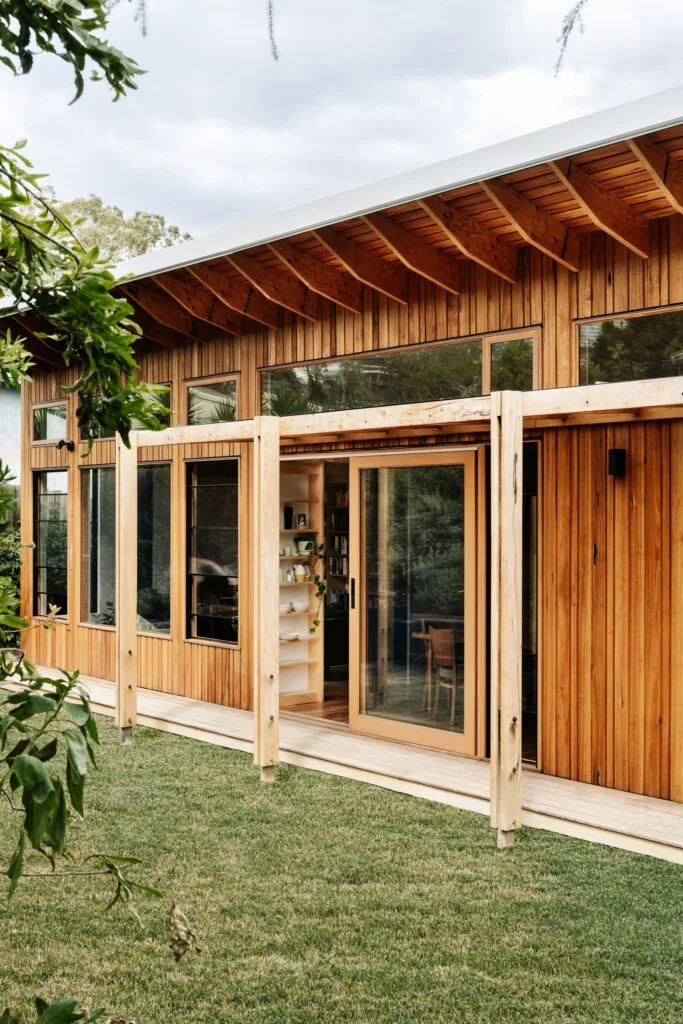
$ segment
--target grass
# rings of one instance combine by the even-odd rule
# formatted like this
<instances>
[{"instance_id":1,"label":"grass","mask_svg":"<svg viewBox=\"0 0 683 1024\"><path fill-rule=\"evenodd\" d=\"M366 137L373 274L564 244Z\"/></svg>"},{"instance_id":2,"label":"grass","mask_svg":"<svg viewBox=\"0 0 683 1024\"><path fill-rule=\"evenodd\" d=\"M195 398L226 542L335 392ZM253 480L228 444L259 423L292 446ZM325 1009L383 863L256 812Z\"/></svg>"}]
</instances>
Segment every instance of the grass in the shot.
<instances>
[{"instance_id":1,"label":"grass","mask_svg":"<svg viewBox=\"0 0 683 1024\"><path fill-rule=\"evenodd\" d=\"M72 828L71 851L80 856L97 850L142 857L146 865L139 878L166 891L164 902L143 898L138 905L143 927L119 908L105 915L106 890L101 880L25 880L10 906L0 903L0 987L3 1003L27 1013L34 992L51 999L67 995L139 1024L370 1022L374 1024L536 1022L680 1024L683 1019L681 909L683 870L673 865L537 831L523 830L513 851L497 852L487 819L402 795L282 765L275 787L263 787L248 756L144 729L136 730L134 746L119 748L112 724L102 720L101 769L89 784L87 821ZM202 951L175 965L166 944L165 915L174 897L198 931ZM0 842L4 864L11 846L10 811L0 810Z\"/></svg>"}]
</instances>

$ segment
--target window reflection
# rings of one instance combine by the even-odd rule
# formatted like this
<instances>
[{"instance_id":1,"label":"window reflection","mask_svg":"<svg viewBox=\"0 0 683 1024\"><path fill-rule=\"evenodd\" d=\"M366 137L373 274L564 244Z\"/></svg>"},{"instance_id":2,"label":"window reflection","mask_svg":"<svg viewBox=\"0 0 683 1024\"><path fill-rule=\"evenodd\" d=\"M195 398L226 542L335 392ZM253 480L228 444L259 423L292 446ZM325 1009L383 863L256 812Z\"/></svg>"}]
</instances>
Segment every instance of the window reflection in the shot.
<instances>
[{"instance_id":1,"label":"window reflection","mask_svg":"<svg viewBox=\"0 0 683 1024\"><path fill-rule=\"evenodd\" d=\"M683 311L624 318L618 318L580 326L580 384L617 382L678 376L683 375Z\"/></svg>"}]
</instances>

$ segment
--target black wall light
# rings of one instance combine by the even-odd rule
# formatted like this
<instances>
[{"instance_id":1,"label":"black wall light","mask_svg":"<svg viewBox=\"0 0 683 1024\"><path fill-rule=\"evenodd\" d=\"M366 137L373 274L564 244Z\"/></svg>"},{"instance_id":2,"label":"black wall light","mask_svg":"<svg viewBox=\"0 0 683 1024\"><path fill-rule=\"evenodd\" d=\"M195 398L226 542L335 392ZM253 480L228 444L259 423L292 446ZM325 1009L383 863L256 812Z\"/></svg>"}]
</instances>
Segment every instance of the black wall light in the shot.
<instances>
[{"instance_id":1,"label":"black wall light","mask_svg":"<svg viewBox=\"0 0 683 1024\"><path fill-rule=\"evenodd\" d=\"M60 450L65 446L68 452L73 452L75 448L75 444L73 440L68 440L60 439L55 445L56 448Z\"/></svg>"},{"instance_id":2,"label":"black wall light","mask_svg":"<svg viewBox=\"0 0 683 1024\"><path fill-rule=\"evenodd\" d=\"M626 476L627 468L627 450L622 448L612 448L608 450L608 474L613 477L618 478L622 478Z\"/></svg>"}]
</instances>

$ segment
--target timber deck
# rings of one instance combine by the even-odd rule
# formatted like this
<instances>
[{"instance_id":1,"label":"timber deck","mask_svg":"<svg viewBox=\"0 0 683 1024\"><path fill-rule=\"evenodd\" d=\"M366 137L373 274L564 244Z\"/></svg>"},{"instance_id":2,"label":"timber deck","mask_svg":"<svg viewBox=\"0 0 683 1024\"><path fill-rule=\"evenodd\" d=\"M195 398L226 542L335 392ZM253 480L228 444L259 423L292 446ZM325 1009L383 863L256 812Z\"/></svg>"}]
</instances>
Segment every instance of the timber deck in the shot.
<instances>
[{"instance_id":1,"label":"timber deck","mask_svg":"<svg viewBox=\"0 0 683 1024\"><path fill-rule=\"evenodd\" d=\"M283 715L280 722L280 761L488 815L490 776L489 762L405 744L358 735L341 728L330 728L307 716ZM683 864L683 804L548 776L532 771L524 771L522 783L522 824ZM253 716L250 712L170 694L138 688L138 724L241 751L252 753ZM93 710L106 715L114 714L115 688L111 682L84 676L80 677L92 700ZM46 675L57 674L44 669Z\"/></svg>"}]
</instances>

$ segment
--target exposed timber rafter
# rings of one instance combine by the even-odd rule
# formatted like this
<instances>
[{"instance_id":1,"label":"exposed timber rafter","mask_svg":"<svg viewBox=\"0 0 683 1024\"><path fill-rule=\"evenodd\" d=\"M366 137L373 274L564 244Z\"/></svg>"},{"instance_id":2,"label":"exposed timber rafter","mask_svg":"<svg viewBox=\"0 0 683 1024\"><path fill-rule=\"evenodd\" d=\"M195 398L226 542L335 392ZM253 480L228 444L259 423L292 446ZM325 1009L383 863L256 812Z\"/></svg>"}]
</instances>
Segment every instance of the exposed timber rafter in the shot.
<instances>
[{"instance_id":1,"label":"exposed timber rafter","mask_svg":"<svg viewBox=\"0 0 683 1024\"><path fill-rule=\"evenodd\" d=\"M141 282L132 282L119 287L121 292L136 306L142 309L159 324L188 337L193 337L193 318L174 301L162 291L146 282L144 286Z\"/></svg>"},{"instance_id":2,"label":"exposed timber rafter","mask_svg":"<svg viewBox=\"0 0 683 1024\"><path fill-rule=\"evenodd\" d=\"M645 258L649 257L649 225L647 219L633 209L623 200L600 183L594 180L573 161L568 158L549 163L553 170L594 224L641 257Z\"/></svg>"},{"instance_id":3,"label":"exposed timber rafter","mask_svg":"<svg viewBox=\"0 0 683 1024\"><path fill-rule=\"evenodd\" d=\"M402 304L408 304L408 276L405 270L379 257L374 253L360 246L329 226L314 230L313 234L343 265L355 278L373 289Z\"/></svg>"},{"instance_id":4,"label":"exposed timber rafter","mask_svg":"<svg viewBox=\"0 0 683 1024\"><path fill-rule=\"evenodd\" d=\"M447 203L439 196L429 196L419 201L422 208L445 233L463 254L505 280L515 284L517 277L517 251L481 227L474 219Z\"/></svg>"},{"instance_id":5,"label":"exposed timber rafter","mask_svg":"<svg viewBox=\"0 0 683 1024\"><path fill-rule=\"evenodd\" d=\"M171 349L182 346L186 340L183 334L170 328L159 324L147 313L141 307L135 307L133 319L141 329L140 341L147 340L165 348Z\"/></svg>"},{"instance_id":6,"label":"exposed timber rafter","mask_svg":"<svg viewBox=\"0 0 683 1024\"><path fill-rule=\"evenodd\" d=\"M580 263L580 242L579 235L556 218L540 209L533 203L499 179L494 179L487 181L480 181L480 186L495 205L510 221L512 225L527 242L572 271L578 271Z\"/></svg>"},{"instance_id":7,"label":"exposed timber rafter","mask_svg":"<svg viewBox=\"0 0 683 1024\"><path fill-rule=\"evenodd\" d=\"M318 294L355 313L361 312L363 307L362 287L358 281L345 271L340 271L300 250L285 239L270 243L269 247L305 285Z\"/></svg>"},{"instance_id":8,"label":"exposed timber rafter","mask_svg":"<svg viewBox=\"0 0 683 1024\"><path fill-rule=\"evenodd\" d=\"M251 256L240 253L233 253L226 257L235 269L267 298L296 314L310 320L315 321L319 319L317 296L298 280L269 270Z\"/></svg>"},{"instance_id":9,"label":"exposed timber rafter","mask_svg":"<svg viewBox=\"0 0 683 1024\"><path fill-rule=\"evenodd\" d=\"M229 313L224 304L217 300L214 294L198 282L187 282L177 278L170 274L165 274L150 278L155 283L185 310L192 316L206 323L220 328L234 335L239 336L244 333L240 317Z\"/></svg>"},{"instance_id":10,"label":"exposed timber rafter","mask_svg":"<svg viewBox=\"0 0 683 1024\"><path fill-rule=\"evenodd\" d=\"M3 321L3 329L7 326L15 328L13 334L24 339L26 348L34 358L55 368L64 369L64 363L58 351L52 348L49 342L38 337L35 332L43 329L47 332L51 329L49 324L41 325L37 324L31 319L31 315L27 313L26 315L16 315L7 318L7 321Z\"/></svg>"},{"instance_id":11,"label":"exposed timber rafter","mask_svg":"<svg viewBox=\"0 0 683 1024\"><path fill-rule=\"evenodd\" d=\"M683 212L683 162L667 153L662 147L658 145L648 136L642 136L628 140L630 148L641 164L648 172L661 192L676 211Z\"/></svg>"},{"instance_id":12,"label":"exposed timber rafter","mask_svg":"<svg viewBox=\"0 0 683 1024\"><path fill-rule=\"evenodd\" d=\"M370 213L362 218L385 243L406 267L455 295L460 293L460 265L451 256L426 242L417 234L406 229L384 213Z\"/></svg>"},{"instance_id":13,"label":"exposed timber rafter","mask_svg":"<svg viewBox=\"0 0 683 1024\"><path fill-rule=\"evenodd\" d=\"M280 321L278 305L272 302L241 276L237 278L227 276L208 264L204 263L186 267L190 274L203 285L222 303L234 312L247 316L265 326L277 329Z\"/></svg>"}]
</instances>

